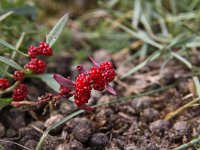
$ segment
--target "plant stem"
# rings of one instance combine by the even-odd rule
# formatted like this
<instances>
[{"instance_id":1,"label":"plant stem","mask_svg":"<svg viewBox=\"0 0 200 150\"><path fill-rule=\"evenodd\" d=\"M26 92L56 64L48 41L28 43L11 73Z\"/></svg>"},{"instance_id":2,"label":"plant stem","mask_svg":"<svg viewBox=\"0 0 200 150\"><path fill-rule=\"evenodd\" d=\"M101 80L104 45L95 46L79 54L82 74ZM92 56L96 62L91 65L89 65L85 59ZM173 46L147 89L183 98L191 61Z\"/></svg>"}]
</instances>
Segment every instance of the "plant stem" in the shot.
<instances>
[{"instance_id":1,"label":"plant stem","mask_svg":"<svg viewBox=\"0 0 200 150\"><path fill-rule=\"evenodd\" d=\"M165 118L165 120L170 120L171 119L184 110L197 102L200 101L200 97L199 97L195 99L186 104L174 111L168 114Z\"/></svg>"}]
</instances>

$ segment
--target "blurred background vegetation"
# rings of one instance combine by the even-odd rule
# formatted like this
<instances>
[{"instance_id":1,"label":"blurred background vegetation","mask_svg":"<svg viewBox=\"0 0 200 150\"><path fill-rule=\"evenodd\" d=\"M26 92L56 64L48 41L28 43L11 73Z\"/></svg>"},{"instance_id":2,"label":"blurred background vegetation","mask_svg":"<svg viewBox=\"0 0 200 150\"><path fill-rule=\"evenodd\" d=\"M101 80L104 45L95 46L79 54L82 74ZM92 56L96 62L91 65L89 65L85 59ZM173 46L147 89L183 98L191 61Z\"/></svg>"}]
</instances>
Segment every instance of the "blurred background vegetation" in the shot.
<instances>
[{"instance_id":1,"label":"blurred background vegetation","mask_svg":"<svg viewBox=\"0 0 200 150\"><path fill-rule=\"evenodd\" d=\"M104 49L111 53L128 53L129 55L124 63L126 64L132 62L136 57L141 61L147 58L139 67L129 72L128 75L138 70L150 61L162 56L165 60L164 64L173 57L178 59L190 67L194 65L189 60L190 56L194 54L200 57L197 49L200 45L199 29L200 11L200 0L115 0L0 0L0 14L2 15L11 11L14 13L5 18L1 17L0 26L1 39L2 39L14 45L22 32L25 32L26 36L21 50L27 51L27 46L45 39L45 36L58 19L66 13L69 13L69 18L66 29L54 46L56 51L71 53L76 58L75 62L79 62L84 58L95 50ZM0 52L4 52L2 48Z\"/></svg>"}]
</instances>

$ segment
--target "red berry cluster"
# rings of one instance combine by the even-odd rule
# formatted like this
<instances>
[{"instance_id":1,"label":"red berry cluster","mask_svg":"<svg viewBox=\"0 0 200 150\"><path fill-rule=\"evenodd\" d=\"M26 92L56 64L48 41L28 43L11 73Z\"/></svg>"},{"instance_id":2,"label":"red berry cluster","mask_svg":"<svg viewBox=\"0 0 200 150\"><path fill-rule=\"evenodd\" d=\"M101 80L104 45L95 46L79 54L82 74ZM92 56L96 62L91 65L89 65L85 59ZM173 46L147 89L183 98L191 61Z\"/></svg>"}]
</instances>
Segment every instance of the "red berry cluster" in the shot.
<instances>
[{"instance_id":1,"label":"red berry cluster","mask_svg":"<svg viewBox=\"0 0 200 150\"><path fill-rule=\"evenodd\" d=\"M74 83L70 80L63 77L59 75L54 75L54 79L61 85L60 90L60 94L63 96L70 93L72 97L73 94L74 96L74 101L77 106L81 108L89 110L90 109L89 107L85 105L89 100L91 96L91 93L92 89L100 91L107 89L110 93L115 94L116 94L114 90L110 85L109 87L109 82L113 81L116 75L115 71L111 62L104 62L99 65L91 58L94 64L95 65L90 68L89 72L85 71L82 66L78 66L77 69L80 73L77 77L76 80L76 82ZM72 92L71 88L74 88L74 92ZM65 89L66 87L66 91Z\"/></svg>"},{"instance_id":2,"label":"red berry cluster","mask_svg":"<svg viewBox=\"0 0 200 150\"><path fill-rule=\"evenodd\" d=\"M106 85L114 79L116 75L115 70L114 70L111 62L105 62L101 63L99 67L97 66L95 66L91 67L89 73L88 73L90 77L92 82L93 82L93 88L96 90L101 91L105 89L105 85Z\"/></svg>"},{"instance_id":3,"label":"red berry cluster","mask_svg":"<svg viewBox=\"0 0 200 150\"><path fill-rule=\"evenodd\" d=\"M10 84L8 79L4 78L0 78L0 90L4 90L8 88L9 86L10 88Z\"/></svg>"},{"instance_id":4,"label":"red berry cluster","mask_svg":"<svg viewBox=\"0 0 200 150\"><path fill-rule=\"evenodd\" d=\"M27 87L25 84L20 84L13 90L13 94L12 97L14 101L20 101L24 100L27 96L28 92Z\"/></svg>"},{"instance_id":5,"label":"red berry cluster","mask_svg":"<svg viewBox=\"0 0 200 150\"><path fill-rule=\"evenodd\" d=\"M30 70L34 73L39 74L39 73L43 73L45 72L46 64L45 62L35 57L40 56L45 56L47 57L52 56L53 52L51 47L46 43L44 42L40 42L39 46L37 47L31 45L28 49L28 53L31 59L29 63L25 65L25 69L29 69Z\"/></svg>"}]
</instances>

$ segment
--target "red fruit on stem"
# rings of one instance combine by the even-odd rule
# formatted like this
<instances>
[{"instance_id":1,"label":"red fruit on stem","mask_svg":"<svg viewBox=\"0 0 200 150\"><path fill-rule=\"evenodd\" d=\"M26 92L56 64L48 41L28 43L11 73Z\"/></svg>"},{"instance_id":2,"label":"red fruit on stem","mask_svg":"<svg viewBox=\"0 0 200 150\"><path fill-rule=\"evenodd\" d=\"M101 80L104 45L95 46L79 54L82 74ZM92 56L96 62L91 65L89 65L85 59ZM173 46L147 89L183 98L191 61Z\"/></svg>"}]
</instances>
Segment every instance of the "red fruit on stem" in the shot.
<instances>
[{"instance_id":1,"label":"red fruit on stem","mask_svg":"<svg viewBox=\"0 0 200 150\"><path fill-rule=\"evenodd\" d=\"M60 90L59 88L60 92L60 94L63 96L69 94L70 91L71 93L71 89L68 87L60 86Z\"/></svg>"},{"instance_id":2,"label":"red fruit on stem","mask_svg":"<svg viewBox=\"0 0 200 150\"><path fill-rule=\"evenodd\" d=\"M10 84L8 79L4 78L0 78L0 90L4 90L8 88L9 86L10 88Z\"/></svg>"},{"instance_id":3,"label":"red fruit on stem","mask_svg":"<svg viewBox=\"0 0 200 150\"><path fill-rule=\"evenodd\" d=\"M44 73L46 67L46 63L43 61L36 58L32 58L34 59L31 59L29 63L25 65L24 69L25 68L31 70L32 72L37 74L42 73Z\"/></svg>"},{"instance_id":4,"label":"red fruit on stem","mask_svg":"<svg viewBox=\"0 0 200 150\"><path fill-rule=\"evenodd\" d=\"M53 52L51 47L50 47L48 43L44 42L40 42L38 49L40 54L46 56L52 56Z\"/></svg>"},{"instance_id":5,"label":"red fruit on stem","mask_svg":"<svg viewBox=\"0 0 200 150\"><path fill-rule=\"evenodd\" d=\"M28 92L27 87L25 84L20 84L13 90L13 94L12 97L14 101L20 101L24 100L27 96Z\"/></svg>"},{"instance_id":6,"label":"red fruit on stem","mask_svg":"<svg viewBox=\"0 0 200 150\"><path fill-rule=\"evenodd\" d=\"M100 64L100 67L101 71L106 71L112 69L113 69L113 67L112 62L108 61L106 62L104 62Z\"/></svg>"},{"instance_id":7,"label":"red fruit on stem","mask_svg":"<svg viewBox=\"0 0 200 150\"><path fill-rule=\"evenodd\" d=\"M25 73L21 71L18 70L14 72L13 77L16 81L23 81L24 79Z\"/></svg>"},{"instance_id":8,"label":"red fruit on stem","mask_svg":"<svg viewBox=\"0 0 200 150\"><path fill-rule=\"evenodd\" d=\"M28 55L32 58L34 58L38 56L39 54L38 48L31 45L30 47L29 45L28 51Z\"/></svg>"},{"instance_id":9,"label":"red fruit on stem","mask_svg":"<svg viewBox=\"0 0 200 150\"><path fill-rule=\"evenodd\" d=\"M79 75L76 80L75 87L75 97L74 95L76 105L79 106L84 105L82 104L88 103L89 98L90 99L92 87L91 88L90 78L88 77L89 76L83 73L82 73L80 74Z\"/></svg>"},{"instance_id":10,"label":"red fruit on stem","mask_svg":"<svg viewBox=\"0 0 200 150\"><path fill-rule=\"evenodd\" d=\"M108 82L109 82L113 81L116 75L116 74L114 69L109 69L111 70L108 70L102 73L102 75L105 81Z\"/></svg>"}]
</instances>

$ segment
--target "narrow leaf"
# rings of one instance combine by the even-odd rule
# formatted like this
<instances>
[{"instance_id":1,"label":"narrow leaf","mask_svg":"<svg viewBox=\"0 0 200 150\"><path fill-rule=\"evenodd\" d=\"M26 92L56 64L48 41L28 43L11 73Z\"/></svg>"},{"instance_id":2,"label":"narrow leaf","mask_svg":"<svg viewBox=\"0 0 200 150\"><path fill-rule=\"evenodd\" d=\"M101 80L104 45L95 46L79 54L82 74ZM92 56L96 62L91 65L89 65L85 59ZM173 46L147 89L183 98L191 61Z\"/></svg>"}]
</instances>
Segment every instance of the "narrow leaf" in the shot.
<instances>
[{"instance_id":1,"label":"narrow leaf","mask_svg":"<svg viewBox=\"0 0 200 150\"><path fill-rule=\"evenodd\" d=\"M13 14L13 11L10 11L0 16L0 21L4 20L6 18L12 14Z\"/></svg>"},{"instance_id":2,"label":"narrow leaf","mask_svg":"<svg viewBox=\"0 0 200 150\"><path fill-rule=\"evenodd\" d=\"M22 54L22 55L27 57L29 55L22 53L24 52L19 51L17 48L12 45L1 39L0 40L0 44L8 48L21 54Z\"/></svg>"},{"instance_id":3,"label":"narrow leaf","mask_svg":"<svg viewBox=\"0 0 200 150\"><path fill-rule=\"evenodd\" d=\"M8 65L9 66L10 66L18 70L20 70L24 72L26 72L26 70L15 62L15 61L8 59L2 56L0 56L0 62L1 62Z\"/></svg>"},{"instance_id":4,"label":"narrow leaf","mask_svg":"<svg viewBox=\"0 0 200 150\"><path fill-rule=\"evenodd\" d=\"M52 89L57 92L59 91L60 86L53 78L53 74L40 74L42 75L38 74L40 75L34 75L30 76L33 77L38 78L44 82Z\"/></svg>"},{"instance_id":5,"label":"narrow leaf","mask_svg":"<svg viewBox=\"0 0 200 150\"><path fill-rule=\"evenodd\" d=\"M121 78L123 78L127 77L139 70L145 66L150 62L154 60L160 56L161 52L159 51L157 51L154 53L146 59L146 60L139 64L137 66L133 68L127 73Z\"/></svg>"},{"instance_id":6,"label":"narrow leaf","mask_svg":"<svg viewBox=\"0 0 200 150\"><path fill-rule=\"evenodd\" d=\"M10 98L0 98L0 110L4 107L8 105L12 102L12 99Z\"/></svg>"},{"instance_id":7,"label":"narrow leaf","mask_svg":"<svg viewBox=\"0 0 200 150\"><path fill-rule=\"evenodd\" d=\"M66 13L56 24L51 31L46 37L46 42L51 46L54 44L62 32L67 21L68 17L68 16Z\"/></svg>"},{"instance_id":8,"label":"narrow leaf","mask_svg":"<svg viewBox=\"0 0 200 150\"><path fill-rule=\"evenodd\" d=\"M64 77L58 74L54 74L52 77L56 80L55 81L59 82L57 83L65 87L74 87L74 84L71 80Z\"/></svg>"},{"instance_id":9,"label":"narrow leaf","mask_svg":"<svg viewBox=\"0 0 200 150\"><path fill-rule=\"evenodd\" d=\"M113 95L116 95L117 94L115 90L114 91L113 87L111 87L108 83L106 86L106 90Z\"/></svg>"},{"instance_id":10,"label":"narrow leaf","mask_svg":"<svg viewBox=\"0 0 200 150\"><path fill-rule=\"evenodd\" d=\"M186 59L179 54L174 52L171 52L172 57L173 56L179 60L183 63L190 69L192 69L192 64Z\"/></svg>"}]
</instances>

